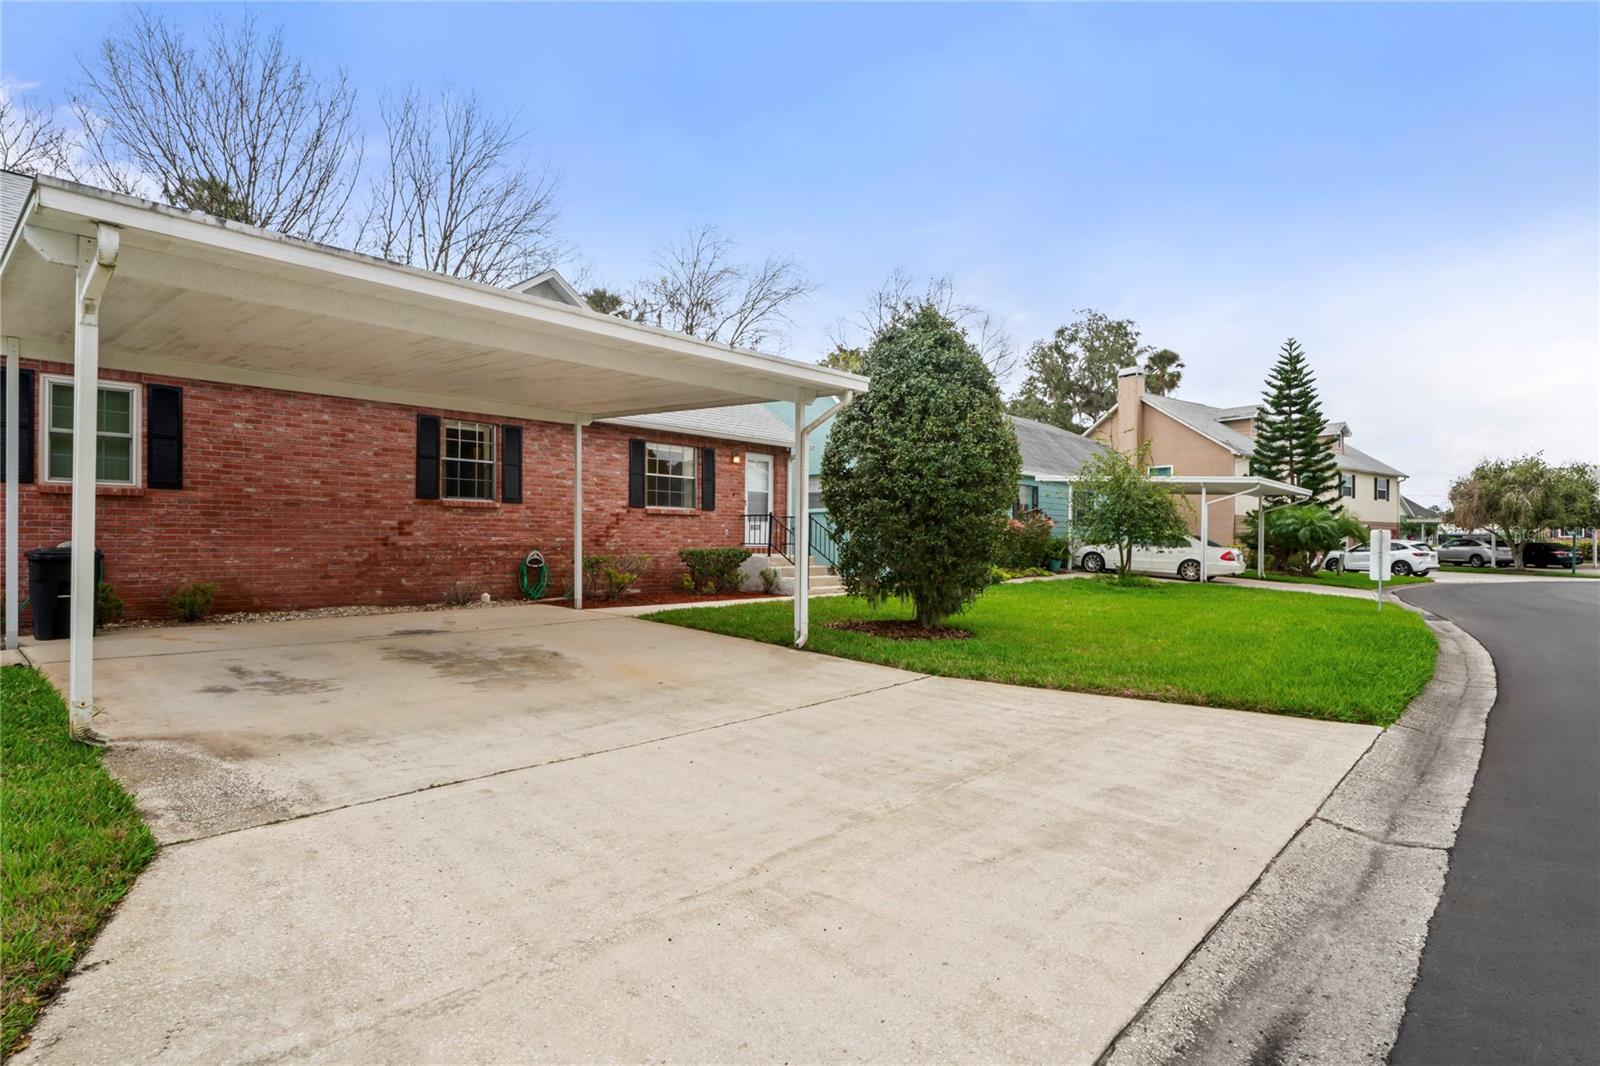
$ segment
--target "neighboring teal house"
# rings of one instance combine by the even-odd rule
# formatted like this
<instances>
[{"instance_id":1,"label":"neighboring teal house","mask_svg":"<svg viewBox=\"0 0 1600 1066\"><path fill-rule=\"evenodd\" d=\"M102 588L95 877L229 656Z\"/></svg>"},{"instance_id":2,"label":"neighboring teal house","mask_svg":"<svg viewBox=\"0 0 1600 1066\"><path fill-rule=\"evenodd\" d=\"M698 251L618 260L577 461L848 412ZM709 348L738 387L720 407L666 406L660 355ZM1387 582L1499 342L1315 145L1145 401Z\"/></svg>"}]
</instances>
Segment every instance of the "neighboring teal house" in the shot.
<instances>
[{"instance_id":1,"label":"neighboring teal house","mask_svg":"<svg viewBox=\"0 0 1600 1066\"><path fill-rule=\"evenodd\" d=\"M1050 517L1058 529L1064 533L1069 519L1070 484L1086 460L1105 446L1098 442L1049 424L1012 416L1022 460L1022 477L1019 482L1016 511L1040 510ZM811 509L821 512L820 479L821 459L831 425L831 420L814 432L810 455L808 485ZM780 420L792 426L794 417L793 404L774 402L765 406ZM813 402L806 411L808 421L826 411L833 401L828 398Z\"/></svg>"},{"instance_id":2,"label":"neighboring teal house","mask_svg":"<svg viewBox=\"0 0 1600 1066\"><path fill-rule=\"evenodd\" d=\"M1018 511L1039 510L1049 516L1055 524L1058 535L1064 535L1068 526L1071 504L1071 484L1086 461L1105 446L1098 442L1049 424L1012 416L1022 460L1022 477L1019 483Z\"/></svg>"}]
</instances>

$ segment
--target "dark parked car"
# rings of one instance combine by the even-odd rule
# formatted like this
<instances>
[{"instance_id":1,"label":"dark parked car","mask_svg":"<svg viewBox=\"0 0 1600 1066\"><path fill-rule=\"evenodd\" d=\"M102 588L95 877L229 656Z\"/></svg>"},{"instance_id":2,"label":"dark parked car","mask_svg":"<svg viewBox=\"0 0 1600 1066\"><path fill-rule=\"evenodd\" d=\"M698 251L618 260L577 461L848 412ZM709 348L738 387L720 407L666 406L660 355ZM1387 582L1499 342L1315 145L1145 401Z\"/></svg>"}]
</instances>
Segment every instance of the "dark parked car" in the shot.
<instances>
[{"instance_id":1,"label":"dark parked car","mask_svg":"<svg viewBox=\"0 0 1600 1066\"><path fill-rule=\"evenodd\" d=\"M1549 542L1529 542L1523 548L1523 566L1529 568L1558 567L1563 569L1572 567L1573 559L1571 547Z\"/></svg>"}]
</instances>

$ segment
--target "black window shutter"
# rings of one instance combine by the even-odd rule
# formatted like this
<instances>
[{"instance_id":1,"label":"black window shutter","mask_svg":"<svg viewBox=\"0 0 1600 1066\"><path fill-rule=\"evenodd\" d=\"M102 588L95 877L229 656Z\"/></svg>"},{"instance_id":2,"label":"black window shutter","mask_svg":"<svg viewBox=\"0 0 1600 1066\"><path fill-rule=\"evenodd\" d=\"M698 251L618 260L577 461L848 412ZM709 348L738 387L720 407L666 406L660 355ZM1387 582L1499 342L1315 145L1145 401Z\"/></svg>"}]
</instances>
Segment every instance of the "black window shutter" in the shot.
<instances>
[{"instance_id":1,"label":"black window shutter","mask_svg":"<svg viewBox=\"0 0 1600 1066\"><path fill-rule=\"evenodd\" d=\"M19 483L34 483L35 452L36 448L35 417L34 371L22 368L19 372L19 406L18 435L19 443L18 466ZM5 458L5 417L6 403L5 376L0 372L0 478L3 478Z\"/></svg>"},{"instance_id":2,"label":"black window shutter","mask_svg":"<svg viewBox=\"0 0 1600 1066\"><path fill-rule=\"evenodd\" d=\"M645 507L645 463L646 445L643 439L630 439L629 445L628 506L634 508Z\"/></svg>"},{"instance_id":3,"label":"black window shutter","mask_svg":"<svg viewBox=\"0 0 1600 1066\"><path fill-rule=\"evenodd\" d=\"M716 454L715 449L707 447L701 450L701 510L714 511L716 502L715 474Z\"/></svg>"},{"instance_id":4,"label":"black window shutter","mask_svg":"<svg viewBox=\"0 0 1600 1066\"><path fill-rule=\"evenodd\" d=\"M147 484L148 488L182 490L183 484L182 389L168 385L150 385L147 390Z\"/></svg>"},{"instance_id":5,"label":"black window shutter","mask_svg":"<svg viewBox=\"0 0 1600 1066\"><path fill-rule=\"evenodd\" d=\"M521 503L523 499L522 468L522 442L523 432L520 426L507 425L502 427L502 501L508 503Z\"/></svg>"},{"instance_id":6,"label":"black window shutter","mask_svg":"<svg viewBox=\"0 0 1600 1066\"><path fill-rule=\"evenodd\" d=\"M416 498L429 500L438 499L440 494L440 461L441 421L439 417L431 415L418 415L417 422L416 466Z\"/></svg>"}]
</instances>

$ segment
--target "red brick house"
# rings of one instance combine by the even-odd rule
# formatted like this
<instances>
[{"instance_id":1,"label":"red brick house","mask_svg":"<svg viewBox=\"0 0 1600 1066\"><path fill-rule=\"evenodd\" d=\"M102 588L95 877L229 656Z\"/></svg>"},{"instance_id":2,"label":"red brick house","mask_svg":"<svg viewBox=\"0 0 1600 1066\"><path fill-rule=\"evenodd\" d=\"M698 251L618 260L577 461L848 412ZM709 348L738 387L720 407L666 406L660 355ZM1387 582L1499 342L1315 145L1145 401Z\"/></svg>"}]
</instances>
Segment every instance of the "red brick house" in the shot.
<instances>
[{"instance_id":1,"label":"red brick house","mask_svg":"<svg viewBox=\"0 0 1600 1066\"><path fill-rule=\"evenodd\" d=\"M808 426L787 427L759 404L848 396L867 387L860 376L710 342L592 312L553 271L510 290L455 279L64 181L0 173L0 341L5 355L6 639L14 647L26 550L72 540L104 551L106 573L136 617L163 614L167 595L188 580L216 581L218 610L438 602L452 585L502 598L519 595L516 567L535 548L549 560L554 595L571 591L579 555L620 552L652 555L647 588L679 583L679 548L741 545L746 535L741 517L752 500L782 516L791 451L809 451ZM90 598L73 596L74 711L86 707L93 627L75 624ZM74 556L74 589L91 587L88 552ZM805 597L796 597L796 640L804 640ZM76 427L93 423L94 448L80 447Z\"/></svg>"}]
</instances>

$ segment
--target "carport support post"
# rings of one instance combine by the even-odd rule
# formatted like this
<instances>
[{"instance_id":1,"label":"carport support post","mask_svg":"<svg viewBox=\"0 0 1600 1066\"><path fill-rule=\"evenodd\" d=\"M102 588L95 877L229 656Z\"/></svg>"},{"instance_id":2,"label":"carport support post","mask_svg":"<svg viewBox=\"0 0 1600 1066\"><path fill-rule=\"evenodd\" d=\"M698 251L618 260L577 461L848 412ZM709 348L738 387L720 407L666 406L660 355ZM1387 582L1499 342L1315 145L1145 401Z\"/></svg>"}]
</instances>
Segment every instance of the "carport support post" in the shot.
<instances>
[{"instance_id":1,"label":"carport support post","mask_svg":"<svg viewBox=\"0 0 1600 1066\"><path fill-rule=\"evenodd\" d=\"M1257 580L1264 580L1265 528L1267 510L1265 496L1258 496L1257 514L1258 526Z\"/></svg>"},{"instance_id":2,"label":"carport support post","mask_svg":"<svg viewBox=\"0 0 1600 1066\"><path fill-rule=\"evenodd\" d=\"M104 743L92 728L94 611L96 596L95 573L99 332L98 319L100 303L116 262L120 235L114 227L101 224L96 238L80 237L74 306L74 409L72 442L70 656L69 712L71 736L85 742Z\"/></svg>"},{"instance_id":3,"label":"carport support post","mask_svg":"<svg viewBox=\"0 0 1600 1066\"><path fill-rule=\"evenodd\" d=\"M805 391L797 393L795 412L795 525L794 644L797 648L804 647L808 636L809 612L808 608L810 555L809 550L809 441L806 412L810 398Z\"/></svg>"},{"instance_id":4,"label":"carport support post","mask_svg":"<svg viewBox=\"0 0 1600 1066\"><path fill-rule=\"evenodd\" d=\"M5 503L4 568L5 588L3 649L14 652L19 647L19 584L18 561L19 546L20 414L20 344L17 338L9 337L3 340L5 355Z\"/></svg>"},{"instance_id":5,"label":"carport support post","mask_svg":"<svg viewBox=\"0 0 1600 1066\"><path fill-rule=\"evenodd\" d=\"M1073 494L1074 485L1072 481L1068 481L1066 487L1067 498L1066 503L1066 529L1067 549L1065 563L1068 574L1072 571L1075 548L1072 531L1073 521L1073 507L1074 503Z\"/></svg>"},{"instance_id":6,"label":"carport support post","mask_svg":"<svg viewBox=\"0 0 1600 1066\"><path fill-rule=\"evenodd\" d=\"M574 422L574 492L573 531L573 609L583 609L583 427L582 422Z\"/></svg>"},{"instance_id":7,"label":"carport support post","mask_svg":"<svg viewBox=\"0 0 1600 1066\"><path fill-rule=\"evenodd\" d=\"M1209 512L1206 487L1202 484L1200 492L1201 509L1199 538L1202 542L1200 560L1200 581L1202 585L1208 580L1209 528Z\"/></svg>"}]
</instances>

